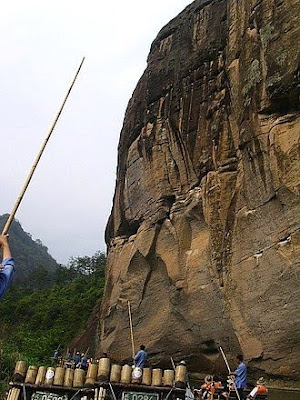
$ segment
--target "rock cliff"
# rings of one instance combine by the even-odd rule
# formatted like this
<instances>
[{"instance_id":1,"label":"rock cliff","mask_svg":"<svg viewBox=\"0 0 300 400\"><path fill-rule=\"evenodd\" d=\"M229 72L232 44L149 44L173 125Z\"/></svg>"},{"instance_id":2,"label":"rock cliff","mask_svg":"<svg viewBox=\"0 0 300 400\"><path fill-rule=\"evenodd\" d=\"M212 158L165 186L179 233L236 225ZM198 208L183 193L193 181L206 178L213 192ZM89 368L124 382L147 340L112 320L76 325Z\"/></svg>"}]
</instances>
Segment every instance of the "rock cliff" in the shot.
<instances>
[{"instance_id":1,"label":"rock cliff","mask_svg":"<svg viewBox=\"0 0 300 400\"><path fill-rule=\"evenodd\" d=\"M299 85L300 1L293 0L196 0L159 32L151 47L146 69L129 101L119 142L117 178L113 207L107 228L108 260L106 288L101 310L99 352L105 350L115 359L130 358L131 352L127 299L131 302L136 345L144 342L154 361L169 364L170 355L177 360L187 358L192 371L214 371L223 365L217 346L221 345L232 360L236 352L242 352L251 368L275 376L300 377L299 255L300 251L299 208L300 183L299 142L300 121L299 104Z\"/></svg>"}]
</instances>

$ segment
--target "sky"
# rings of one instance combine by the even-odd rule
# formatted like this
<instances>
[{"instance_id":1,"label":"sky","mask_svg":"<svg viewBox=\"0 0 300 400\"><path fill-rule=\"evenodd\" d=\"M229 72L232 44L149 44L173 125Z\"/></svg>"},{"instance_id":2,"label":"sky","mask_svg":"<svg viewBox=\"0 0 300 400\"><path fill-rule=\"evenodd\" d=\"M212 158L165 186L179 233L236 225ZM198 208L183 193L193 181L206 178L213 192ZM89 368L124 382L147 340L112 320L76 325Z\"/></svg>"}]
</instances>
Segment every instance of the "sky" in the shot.
<instances>
[{"instance_id":1,"label":"sky","mask_svg":"<svg viewBox=\"0 0 300 400\"><path fill-rule=\"evenodd\" d=\"M82 58L87 57L60 119L52 135L16 215L24 230L31 233L33 239L40 239L48 248L51 255L60 263L67 264L70 257L90 256L99 250L106 251L104 239L105 226L111 210L116 176L118 140L127 104L138 81L146 66L146 60L152 43L160 29L192 2L191 0L124 0L105 1L87 0L83 1L71 0L12 0L2 3L0 18L0 46L1 52L0 75L0 142L2 157L0 172L0 214L10 213L13 207L59 109Z\"/></svg>"}]
</instances>

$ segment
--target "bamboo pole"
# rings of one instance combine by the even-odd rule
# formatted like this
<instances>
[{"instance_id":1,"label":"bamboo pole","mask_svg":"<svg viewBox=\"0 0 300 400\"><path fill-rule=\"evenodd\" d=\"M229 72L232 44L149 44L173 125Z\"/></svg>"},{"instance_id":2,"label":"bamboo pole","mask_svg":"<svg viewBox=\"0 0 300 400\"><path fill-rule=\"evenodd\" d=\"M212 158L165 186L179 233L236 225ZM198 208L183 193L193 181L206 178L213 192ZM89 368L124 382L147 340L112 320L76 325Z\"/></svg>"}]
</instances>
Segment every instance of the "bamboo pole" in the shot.
<instances>
[{"instance_id":1,"label":"bamboo pole","mask_svg":"<svg viewBox=\"0 0 300 400\"><path fill-rule=\"evenodd\" d=\"M110 388L113 399L113 400L117 400L117 398L114 391L112 386L110 382L108 382L109 388Z\"/></svg>"},{"instance_id":2,"label":"bamboo pole","mask_svg":"<svg viewBox=\"0 0 300 400\"><path fill-rule=\"evenodd\" d=\"M12 389L12 393L10 399L11 400L18 400L20 393L20 389L16 388L14 388Z\"/></svg>"},{"instance_id":3,"label":"bamboo pole","mask_svg":"<svg viewBox=\"0 0 300 400\"><path fill-rule=\"evenodd\" d=\"M2 234L3 235L7 234L12 222L25 193L40 159L46 146L55 127L66 103L72 89L86 57L83 58L73 80L65 97L63 102L51 127L36 158L34 163L30 171L23 187L21 190L13 208L9 217L3 229Z\"/></svg>"},{"instance_id":4,"label":"bamboo pole","mask_svg":"<svg viewBox=\"0 0 300 400\"><path fill-rule=\"evenodd\" d=\"M74 400L79 393L80 393L82 389L78 389L76 393L75 391L75 393L71 398L70 400Z\"/></svg>"},{"instance_id":5,"label":"bamboo pole","mask_svg":"<svg viewBox=\"0 0 300 400\"><path fill-rule=\"evenodd\" d=\"M20 389L14 388L12 389L11 400L16 400L18 396L17 397L18 393L19 395Z\"/></svg>"},{"instance_id":6,"label":"bamboo pole","mask_svg":"<svg viewBox=\"0 0 300 400\"><path fill-rule=\"evenodd\" d=\"M70 349L68 348L67 347L65 355L65 359L67 359Z\"/></svg>"},{"instance_id":7,"label":"bamboo pole","mask_svg":"<svg viewBox=\"0 0 300 400\"><path fill-rule=\"evenodd\" d=\"M23 400L27 400L27 397L26 388L25 384L23 384ZM18 395L16 399L17 400L18 399Z\"/></svg>"},{"instance_id":8,"label":"bamboo pole","mask_svg":"<svg viewBox=\"0 0 300 400\"><path fill-rule=\"evenodd\" d=\"M222 348L223 347L219 347L220 351L222 355L228 370L229 374L231 374L231 370L226 357L224 352ZM241 400L235 383L233 380L233 385L235 389L235 390L238 400Z\"/></svg>"},{"instance_id":9,"label":"bamboo pole","mask_svg":"<svg viewBox=\"0 0 300 400\"><path fill-rule=\"evenodd\" d=\"M174 361L172 357L170 357L172 365L174 371L175 373L176 369Z\"/></svg>"},{"instance_id":10,"label":"bamboo pole","mask_svg":"<svg viewBox=\"0 0 300 400\"><path fill-rule=\"evenodd\" d=\"M168 393L165 399L166 400L168 400L174 388L172 387Z\"/></svg>"},{"instance_id":11,"label":"bamboo pole","mask_svg":"<svg viewBox=\"0 0 300 400\"><path fill-rule=\"evenodd\" d=\"M10 391L10 395L9 399L12 400L15 398L15 392L19 389L15 388L12 388Z\"/></svg>"},{"instance_id":12,"label":"bamboo pole","mask_svg":"<svg viewBox=\"0 0 300 400\"><path fill-rule=\"evenodd\" d=\"M7 400L11 400L13 396L14 387L13 389L12 387L9 391L8 395Z\"/></svg>"},{"instance_id":13,"label":"bamboo pole","mask_svg":"<svg viewBox=\"0 0 300 400\"><path fill-rule=\"evenodd\" d=\"M132 349L132 355L134 363L135 365L135 359L134 361L135 353L134 339L133 330L132 320L131 309L130 302L128 299L128 310L130 326L131 339Z\"/></svg>"}]
</instances>

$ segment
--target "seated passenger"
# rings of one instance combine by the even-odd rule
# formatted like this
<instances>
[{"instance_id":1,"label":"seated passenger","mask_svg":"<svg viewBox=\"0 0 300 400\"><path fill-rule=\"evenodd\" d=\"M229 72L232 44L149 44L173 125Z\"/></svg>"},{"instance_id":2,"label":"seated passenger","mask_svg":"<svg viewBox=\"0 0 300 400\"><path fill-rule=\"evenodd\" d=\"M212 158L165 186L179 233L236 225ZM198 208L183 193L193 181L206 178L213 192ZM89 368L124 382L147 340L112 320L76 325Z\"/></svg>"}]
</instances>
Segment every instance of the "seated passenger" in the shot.
<instances>
[{"instance_id":1,"label":"seated passenger","mask_svg":"<svg viewBox=\"0 0 300 400\"><path fill-rule=\"evenodd\" d=\"M207 375L204 380L206 382L201 386L202 392L202 397L201 397L203 400L208 399L213 399L213 395L215 391L213 376L209 375Z\"/></svg>"},{"instance_id":2,"label":"seated passenger","mask_svg":"<svg viewBox=\"0 0 300 400\"><path fill-rule=\"evenodd\" d=\"M266 394L268 390L267 390L266 386L266 382L265 382L263 377L262 377L256 382L256 386L250 393L247 397L248 400L250 400L255 399L258 394Z\"/></svg>"}]
</instances>

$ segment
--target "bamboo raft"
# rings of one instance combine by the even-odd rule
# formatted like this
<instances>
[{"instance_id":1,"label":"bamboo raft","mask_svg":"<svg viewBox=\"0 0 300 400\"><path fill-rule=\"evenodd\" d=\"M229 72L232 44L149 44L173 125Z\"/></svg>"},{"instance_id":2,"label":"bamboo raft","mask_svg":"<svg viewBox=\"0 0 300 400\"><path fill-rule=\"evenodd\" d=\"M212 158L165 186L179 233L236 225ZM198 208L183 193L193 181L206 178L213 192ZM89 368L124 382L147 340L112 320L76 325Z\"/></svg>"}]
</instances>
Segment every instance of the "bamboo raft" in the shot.
<instances>
[{"instance_id":1,"label":"bamboo raft","mask_svg":"<svg viewBox=\"0 0 300 400\"><path fill-rule=\"evenodd\" d=\"M66 368L62 366L56 367L40 367L30 366L27 368L26 363L22 361L17 362L10 388L8 400L117 400L173 400L177 399L181 400L185 400L185 385L186 367L179 365L175 371L171 370L162 370L157 368L152 370L149 368L140 369L141 375L138 379L134 374L134 369L130 366L126 364L122 366L117 364L110 365L110 360L106 358L99 359L99 364L90 364L86 373L83 369L76 369Z\"/></svg>"},{"instance_id":2,"label":"bamboo raft","mask_svg":"<svg viewBox=\"0 0 300 400\"><path fill-rule=\"evenodd\" d=\"M187 394L188 383L186 382L187 370L184 363L179 363L174 370L164 370L157 368L152 369L148 368L140 369L140 375L137 379L134 372L135 368L126 364L122 366L118 364L111 364L109 358L101 358L98 364L90 364L88 370L67 368L63 366L53 367L44 367L28 366L22 361L17 362L7 400L193 400ZM222 399L222 388L218 388L209 400ZM202 400L198 390L194 390L194 400ZM256 400L266 400L268 395L258 395ZM229 400L236 398L232 391Z\"/></svg>"},{"instance_id":3,"label":"bamboo raft","mask_svg":"<svg viewBox=\"0 0 300 400\"><path fill-rule=\"evenodd\" d=\"M11 387L9 396L7 400L33 400L38 399L47 400L51 398L51 400L101 400L126 400L126 396L123 395L129 392L133 392L137 394L137 397L131 400L145 400L144 398L138 397L142 393L155 394L159 395L152 399L148 398L147 400L155 400L155 398L159 400L173 400L178 399L185 400L185 389L174 388L166 387L148 386L136 384L131 384L111 383L113 394L110 389L110 382L95 382L95 383L93 388L89 387L78 388L49 385L42 385L19 383L15 383L11 382ZM221 398L222 389L215 392L213 399L216 400ZM258 400L267 400L267 395L259 395L255 398ZM237 400L233 393L228 399L231 400ZM49 397L44 397L46 392ZM245 394L250 393L247 390ZM32 396L36 393L36 397ZM200 398L195 396L195 399Z\"/></svg>"}]
</instances>

